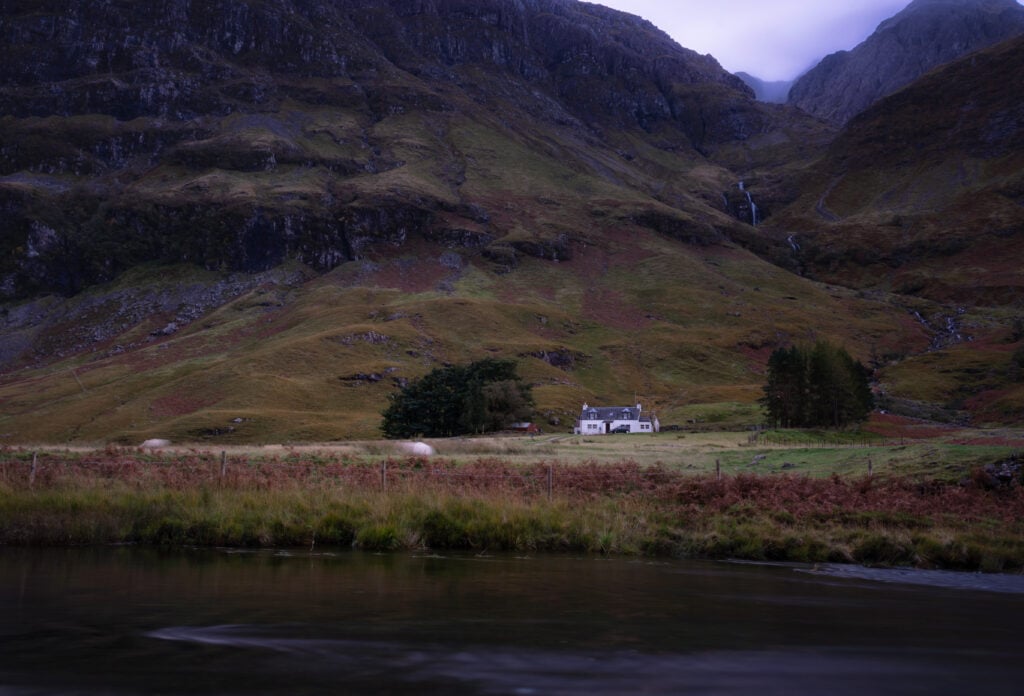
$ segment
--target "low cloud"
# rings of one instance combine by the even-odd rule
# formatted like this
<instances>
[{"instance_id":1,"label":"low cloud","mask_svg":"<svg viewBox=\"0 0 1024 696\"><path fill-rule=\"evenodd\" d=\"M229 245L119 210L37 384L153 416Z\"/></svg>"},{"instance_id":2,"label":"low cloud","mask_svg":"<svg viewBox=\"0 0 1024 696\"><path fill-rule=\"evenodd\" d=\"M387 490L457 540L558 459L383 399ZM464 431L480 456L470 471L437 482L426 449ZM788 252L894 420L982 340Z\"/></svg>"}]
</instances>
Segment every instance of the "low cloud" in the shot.
<instances>
[{"instance_id":1,"label":"low cloud","mask_svg":"<svg viewBox=\"0 0 1024 696\"><path fill-rule=\"evenodd\" d=\"M714 4L702 0L603 0L601 4L644 17L666 32L682 45L703 54L711 53L730 72L744 71L766 80L785 80L794 78L814 65L824 56L835 51L852 48L872 33L879 23L897 13L908 4L908 0L856 0L824 3L819 0L722 0Z\"/></svg>"}]
</instances>

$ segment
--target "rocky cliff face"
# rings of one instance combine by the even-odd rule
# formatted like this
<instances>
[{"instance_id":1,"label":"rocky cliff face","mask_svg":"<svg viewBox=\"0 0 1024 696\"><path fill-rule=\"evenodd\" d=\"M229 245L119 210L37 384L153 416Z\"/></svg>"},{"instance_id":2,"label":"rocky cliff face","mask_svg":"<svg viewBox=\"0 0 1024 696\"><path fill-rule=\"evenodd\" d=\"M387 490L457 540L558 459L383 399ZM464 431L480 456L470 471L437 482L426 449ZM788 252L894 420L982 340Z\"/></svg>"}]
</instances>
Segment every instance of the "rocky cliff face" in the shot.
<instances>
[{"instance_id":1,"label":"rocky cliff face","mask_svg":"<svg viewBox=\"0 0 1024 696\"><path fill-rule=\"evenodd\" d=\"M871 36L852 50L833 53L796 81L789 94L789 102L807 112L836 124L843 124L879 99L904 87L934 68L969 53L1024 33L1024 8L1015 0L916 0L900 13L880 24Z\"/></svg>"},{"instance_id":2,"label":"rocky cliff face","mask_svg":"<svg viewBox=\"0 0 1024 696\"><path fill-rule=\"evenodd\" d=\"M508 183L509 148L537 153L550 164L634 190L677 211L672 227L688 227L682 238L713 239L732 223L720 204L719 183L698 190L672 182L665 161L701 160L720 145L741 142L779 122L753 102L750 90L711 59L680 47L652 25L634 16L571 0L225 0L140 3L43 0L0 4L0 38L6 50L0 69L0 209L2 216L0 291L8 297L55 290L70 294L143 261L189 261L208 267L260 272L292 257L325 271L377 244L399 245L412 236L484 248L517 230L519 236L494 251L546 249L566 233L495 213L517 189Z\"/></svg>"},{"instance_id":3,"label":"rocky cliff face","mask_svg":"<svg viewBox=\"0 0 1024 696\"><path fill-rule=\"evenodd\" d=\"M363 0L280 0L270 3L230 0L195 3L188 0L169 0L155 11L151 5L94 0L73 3L45 1L34 3L5 3L0 30L9 49L0 77L5 87L1 103L6 114L43 116L103 113L125 121L141 117L186 119L268 105L288 96L304 102L375 106L366 86L404 72L442 82L460 82L459 67L479 64L552 91L591 119L606 116L634 124L679 116L684 107L671 92L684 84L718 84L741 92L746 88L712 59L681 48L651 24L631 15L566 0L392 0L386 3ZM604 108L620 103L634 108L584 112L598 97L585 87L603 81ZM340 81L316 84L317 79ZM306 80L305 89L293 83Z\"/></svg>"}]
</instances>

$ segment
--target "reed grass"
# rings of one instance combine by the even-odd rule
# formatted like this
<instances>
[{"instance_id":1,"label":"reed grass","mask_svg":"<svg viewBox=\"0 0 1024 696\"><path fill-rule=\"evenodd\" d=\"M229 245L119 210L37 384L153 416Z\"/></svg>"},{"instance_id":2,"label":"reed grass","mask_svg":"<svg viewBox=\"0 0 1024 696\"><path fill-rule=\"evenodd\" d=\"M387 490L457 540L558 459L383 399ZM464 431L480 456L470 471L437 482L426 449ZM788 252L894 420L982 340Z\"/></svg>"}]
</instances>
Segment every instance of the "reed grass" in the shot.
<instances>
[{"instance_id":1,"label":"reed grass","mask_svg":"<svg viewBox=\"0 0 1024 696\"><path fill-rule=\"evenodd\" d=\"M295 452L269 459L223 458L196 452L173 454L111 449L95 452L34 455L9 450L0 455L0 545L77 545L130 543L163 546L298 547L344 546L379 551L411 549L462 549L476 551L547 551L808 562L848 562L1006 572L1024 570L1024 488L988 490L969 482L961 485L904 478L814 478L798 475L693 475L681 470L626 461L565 463L539 461L525 467L493 456L467 462L409 457L370 464L349 455L331 457Z\"/></svg>"}]
</instances>

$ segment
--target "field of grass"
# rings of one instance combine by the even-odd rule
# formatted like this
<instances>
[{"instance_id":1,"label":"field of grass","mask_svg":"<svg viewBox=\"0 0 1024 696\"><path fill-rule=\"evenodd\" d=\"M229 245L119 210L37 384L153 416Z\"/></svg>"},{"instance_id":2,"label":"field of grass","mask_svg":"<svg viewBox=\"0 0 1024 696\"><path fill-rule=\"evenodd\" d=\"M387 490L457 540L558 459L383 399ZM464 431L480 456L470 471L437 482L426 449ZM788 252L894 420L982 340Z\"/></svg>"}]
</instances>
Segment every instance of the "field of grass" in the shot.
<instances>
[{"instance_id":1,"label":"field of grass","mask_svg":"<svg viewBox=\"0 0 1024 696\"><path fill-rule=\"evenodd\" d=\"M437 456L410 457L397 442L370 441L289 447L237 447L212 452L199 449L7 449L0 453L0 545L63 545L118 543L173 545L289 546L342 545L377 550L456 548L483 550L566 550L603 553L801 561L833 561L1014 572L1024 568L1024 486L992 489L979 474L984 465L1019 457L1023 440L993 439L993 444L958 444L952 441L883 441L874 435L831 437L807 433L786 443L776 434L718 432L596 437L552 436L433 440Z\"/></svg>"},{"instance_id":2,"label":"field of grass","mask_svg":"<svg viewBox=\"0 0 1024 696\"><path fill-rule=\"evenodd\" d=\"M666 429L659 433L609 436L570 434L565 427L534 435L501 434L421 440L434 448L439 459L457 466L482 459L498 459L514 466L531 466L541 461L563 466L597 463L631 462L644 467L657 466L698 474L775 474L786 473L817 478L868 475L895 476L955 482L970 475L971 469L1024 452L1024 430L1012 428L979 429L938 424L876 413L858 429L840 431L739 429L722 429L714 418ZM200 440L176 442L156 450L102 443L50 444L7 446L7 451L23 458L34 452L73 457L106 449L121 453L139 452L148 457L187 455L225 456L255 461L302 457L318 461L340 460L375 466L383 460L405 456L405 442L376 439L353 439L341 441L308 441L276 444L216 443Z\"/></svg>"}]
</instances>

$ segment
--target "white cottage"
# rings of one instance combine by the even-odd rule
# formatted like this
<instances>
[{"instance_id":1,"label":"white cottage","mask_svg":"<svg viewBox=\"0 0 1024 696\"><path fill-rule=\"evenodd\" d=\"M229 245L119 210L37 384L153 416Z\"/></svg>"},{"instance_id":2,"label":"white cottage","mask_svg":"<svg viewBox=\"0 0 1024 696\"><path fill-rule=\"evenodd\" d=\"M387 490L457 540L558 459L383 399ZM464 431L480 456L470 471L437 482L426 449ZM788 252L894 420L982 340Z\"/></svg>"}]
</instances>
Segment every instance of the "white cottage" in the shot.
<instances>
[{"instance_id":1,"label":"white cottage","mask_svg":"<svg viewBox=\"0 0 1024 696\"><path fill-rule=\"evenodd\" d=\"M618 433L646 433L657 432L661 429L658 420L655 415L647 416L642 415L642 407L639 403L634 406L618 407L595 407L584 403L575 430L575 434L590 435L598 435Z\"/></svg>"}]
</instances>

